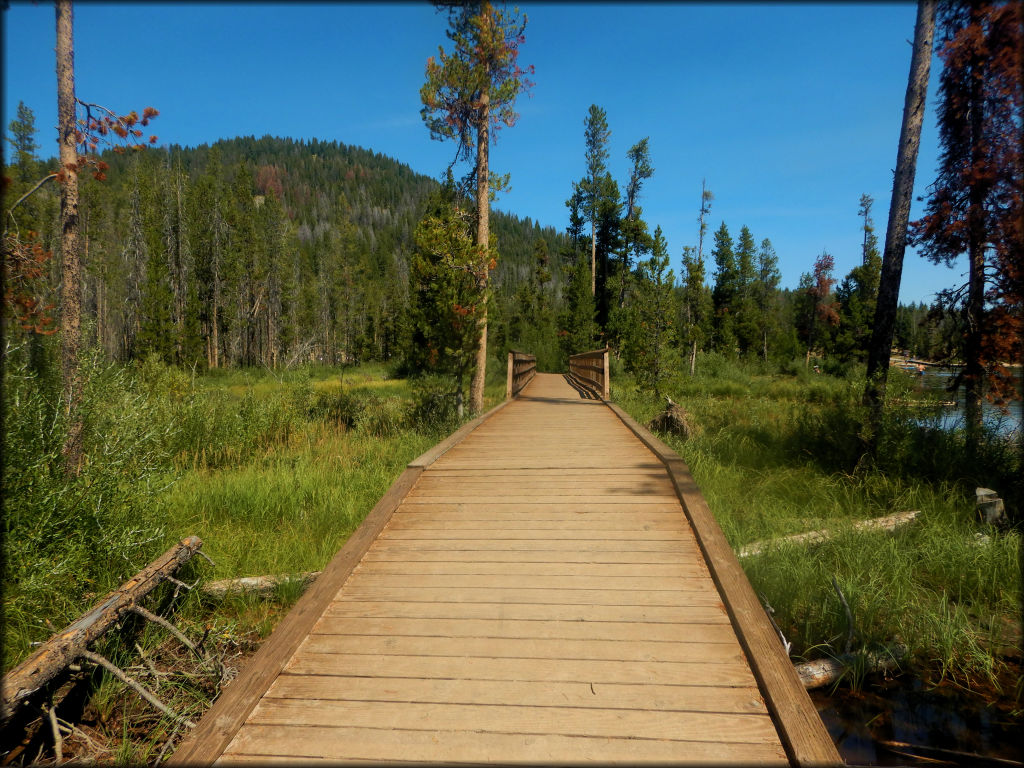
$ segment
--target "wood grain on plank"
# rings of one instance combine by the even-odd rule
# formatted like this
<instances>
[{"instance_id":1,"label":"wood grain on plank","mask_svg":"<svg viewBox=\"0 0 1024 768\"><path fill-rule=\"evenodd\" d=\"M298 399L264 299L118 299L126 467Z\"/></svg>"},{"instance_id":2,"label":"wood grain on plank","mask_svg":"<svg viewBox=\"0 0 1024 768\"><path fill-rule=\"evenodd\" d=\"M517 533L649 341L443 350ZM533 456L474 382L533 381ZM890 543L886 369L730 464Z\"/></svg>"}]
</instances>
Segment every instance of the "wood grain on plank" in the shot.
<instances>
[{"instance_id":1,"label":"wood grain on plank","mask_svg":"<svg viewBox=\"0 0 1024 768\"><path fill-rule=\"evenodd\" d=\"M513 733L641 739L670 739L686 741L715 741L721 744L741 743L762 744L777 742L774 726L767 714L750 714L640 710L614 710L586 708L399 702L355 702L331 700L309 701L290 699L266 698L252 713L249 723L282 726L331 726L340 725L386 729L465 731L480 733Z\"/></svg>"},{"instance_id":2,"label":"wood grain on plank","mask_svg":"<svg viewBox=\"0 0 1024 768\"><path fill-rule=\"evenodd\" d=\"M709 664L743 664L742 650L735 641L713 642L706 640L698 633L688 642L648 642L634 636L630 641L612 640L485 637L462 637L354 635L323 634L313 633L308 636L301 647L301 653L368 654L412 656L458 656L468 658L565 659L576 659L669 662L699 662Z\"/></svg>"},{"instance_id":3,"label":"wood grain on plank","mask_svg":"<svg viewBox=\"0 0 1024 768\"><path fill-rule=\"evenodd\" d=\"M234 755L287 755L291 758L316 757L334 759L341 754L356 760L409 761L436 763L463 763L536 764L596 762L632 765L689 762L702 765L717 763L728 765L761 763L785 765L785 754L779 746L767 744L735 744L727 751L718 743L700 741L618 739L603 737L575 737L544 734L483 734L460 731L420 731L339 726L330 728L247 725L240 733L231 751L224 756L227 765Z\"/></svg>"},{"instance_id":4,"label":"wood grain on plank","mask_svg":"<svg viewBox=\"0 0 1024 768\"><path fill-rule=\"evenodd\" d=\"M752 669L759 682L790 758L796 765L841 765L842 761L824 725L783 648L738 560L684 462L666 445L613 404L612 409L633 432L661 458L675 484L687 515L693 527L710 569L737 630L737 634L747 653Z\"/></svg>"},{"instance_id":5,"label":"wood grain on plank","mask_svg":"<svg viewBox=\"0 0 1024 768\"><path fill-rule=\"evenodd\" d=\"M435 656L356 654L303 653L294 655L286 668L288 673L314 675L358 675L384 677L455 678L486 680L554 681L595 683L643 683L718 686L750 686L754 679L745 663L723 663L598 660L589 659L481 658L453 656Z\"/></svg>"},{"instance_id":6,"label":"wood grain on plank","mask_svg":"<svg viewBox=\"0 0 1024 768\"><path fill-rule=\"evenodd\" d=\"M337 600L327 607L323 615L341 617L364 616L370 617L472 619L555 620L586 622L653 622L675 624L689 624L729 622L724 606L719 602L713 605L667 606L609 605L552 605L533 603L490 603L391 601L384 602Z\"/></svg>"},{"instance_id":7,"label":"wood grain on plank","mask_svg":"<svg viewBox=\"0 0 1024 768\"><path fill-rule=\"evenodd\" d=\"M464 637L487 638L517 638L579 640L632 641L639 636L647 642L671 643L678 642L689 642L699 637L701 642L709 642L734 644L736 639L730 625L723 623L705 624L697 630L690 624L676 624L645 622L593 622L554 620L475 619L389 618L353 616L343 618L324 614L313 629L313 633L326 634L401 636L408 635L453 638Z\"/></svg>"}]
</instances>

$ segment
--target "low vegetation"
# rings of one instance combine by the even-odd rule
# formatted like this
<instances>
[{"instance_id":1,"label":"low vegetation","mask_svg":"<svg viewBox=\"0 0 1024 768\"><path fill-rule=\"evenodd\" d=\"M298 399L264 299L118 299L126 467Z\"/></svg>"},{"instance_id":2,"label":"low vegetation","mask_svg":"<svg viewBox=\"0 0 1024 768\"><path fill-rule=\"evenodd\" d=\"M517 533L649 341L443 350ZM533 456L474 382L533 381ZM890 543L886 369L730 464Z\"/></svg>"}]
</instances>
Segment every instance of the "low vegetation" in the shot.
<instances>
[{"instance_id":1,"label":"low vegetation","mask_svg":"<svg viewBox=\"0 0 1024 768\"><path fill-rule=\"evenodd\" d=\"M847 378L810 374L799 361L785 374L708 355L697 377L676 377L662 391L684 407L696 429L686 442L667 434L663 438L684 457L733 547L812 530L833 529L839 535L817 546L781 545L742 561L754 588L770 605L796 656L839 655L850 638L853 649L873 650L897 641L908 646L915 668L962 683L999 680L1008 663L1020 663L1020 531L983 531L974 518L975 485L997 488L1018 508L1021 489L1019 459L1011 444L991 434L980 448L983 456L967 457L963 435L936 429L939 408L889 409L884 443L873 464L861 459L861 371L852 370ZM612 375L612 397L638 420L646 424L665 406L651 392L638 389L628 377ZM917 522L892 534L852 532L852 522L908 510L922 510ZM889 394L896 400L919 398L913 379L894 372ZM854 623L850 626L833 578L851 608ZM1024 690L1002 692L1018 698Z\"/></svg>"}]
</instances>

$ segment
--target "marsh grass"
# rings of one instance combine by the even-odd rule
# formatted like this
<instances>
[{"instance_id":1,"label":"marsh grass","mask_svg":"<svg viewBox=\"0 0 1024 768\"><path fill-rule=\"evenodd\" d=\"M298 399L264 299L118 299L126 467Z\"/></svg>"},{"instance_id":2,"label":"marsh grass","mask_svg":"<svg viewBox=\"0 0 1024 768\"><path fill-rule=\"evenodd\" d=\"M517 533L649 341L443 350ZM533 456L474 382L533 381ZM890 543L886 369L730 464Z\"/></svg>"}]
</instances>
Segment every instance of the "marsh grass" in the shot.
<instances>
[{"instance_id":1,"label":"marsh grass","mask_svg":"<svg viewBox=\"0 0 1024 768\"><path fill-rule=\"evenodd\" d=\"M853 650L876 650L895 640L909 646L912 665L961 682L976 680L995 681L1005 657L1020 658L1021 569L1019 532L992 531L988 545L979 545L973 513L974 484L988 484L1012 496L1019 474L1012 448L991 437L981 448L982 459L967 467L962 436L935 430L895 408L888 412L885 437L876 462L862 460L860 384L855 373L846 379L798 372L788 376L713 358L698 377L681 377L666 389L686 409L700 430L685 443L670 435L660 436L685 459L731 545L736 549L745 544L823 528L838 532L833 539L812 547L783 544L741 561L754 587L775 609L775 617L799 657L841 654L851 631L842 604L831 583L834 576L853 613ZM612 395L636 420L646 424L664 406L624 377L613 378ZM914 509L923 511L917 522L892 534L854 532L854 521ZM911 384L896 377L888 392L895 401L910 397Z\"/></svg>"}]
</instances>

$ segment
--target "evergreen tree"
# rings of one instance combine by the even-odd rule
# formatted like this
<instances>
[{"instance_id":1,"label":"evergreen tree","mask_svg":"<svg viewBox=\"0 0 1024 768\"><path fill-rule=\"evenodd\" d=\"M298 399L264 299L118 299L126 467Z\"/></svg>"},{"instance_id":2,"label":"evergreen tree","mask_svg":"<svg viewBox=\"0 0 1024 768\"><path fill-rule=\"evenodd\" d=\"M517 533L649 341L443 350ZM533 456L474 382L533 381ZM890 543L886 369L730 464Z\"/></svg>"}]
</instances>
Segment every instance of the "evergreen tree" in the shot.
<instances>
[{"instance_id":1,"label":"evergreen tree","mask_svg":"<svg viewBox=\"0 0 1024 768\"><path fill-rule=\"evenodd\" d=\"M524 42L525 16L520 22L517 11L497 10L487 1L473 6L449 5L449 38L454 45L450 55L440 48L438 60L430 59L427 64L427 81L421 90L422 114L433 138L456 139L459 143L459 154L467 157L475 147L476 215L475 242L482 255L476 262L488 265L494 258L486 253L491 245L489 218L491 170L489 164L490 131L497 132L502 124L512 126L518 117L513 108L517 96L532 85L525 75L533 73L518 66L519 46ZM470 396L470 410L475 413L482 410L487 354L487 312L483 303L479 316L479 335ZM491 264L476 274L478 293L486 300Z\"/></svg>"},{"instance_id":2,"label":"evergreen tree","mask_svg":"<svg viewBox=\"0 0 1024 768\"><path fill-rule=\"evenodd\" d=\"M623 356L627 369L635 374L639 385L651 389L660 397L662 384L678 366L676 345L674 275L669 266L668 250L661 228L657 227L654 234L650 259L639 263L636 289L632 297L630 312L632 323L623 340Z\"/></svg>"},{"instance_id":3,"label":"evergreen tree","mask_svg":"<svg viewBox=\"0 0 1024 768\"><path fill-rule=\"evenodd\" d=\"M767 363L769 352L769 338L777 326L776 307L777 287L781 277L778 267L778 258L770 240L765 238L761 243L758 255L757 272L754 294L761 335L761 349L762 359Z\"/></svg>"},{"instance_id":4,"label":"evergreen tree","mask_svg":"<svg viewBox=\"0 0 1024 768\"><path fill-rule=\"evenodd\" d=\"M680 322L679 326L682 340L688 352L690 376L695 374L697 351L705 347L712 334L711 320L713 313L713 307L711 293L705 283L705 263L693 246L686 246L683 250L682 262L683 272L683 283L679 291Z\"/></svg>"},{"instance_id":5,"label":"evergreen tree","mask_svg":"<svg viewBox=\"0 0 1024 768\"><path fill-rule=\"evenodd\" d=\"M597 296L597 231L599 221L602 217L602 199L606 197L606 181L609 177L606 164L609 152L607 146L611 132L607 123L607 115L604 109L592 104L585 119L585 145L586 177L578 184L583 196L583 210L591 226L591 256L590 260L591 282L591 294Z\"/></svg>"},{"instance_id":6,"label":"evergreen tree","mask_svg":"<svg viewBox=\"0 0 1024 768\"><path fill-rule=\"evenodd\" d=\"M938 177L931 188L924 218L914 224L913 238L928 259L951 266L961 255L967 255L968 275L966 287L948 291L941 297L945 306L962 310L965 335L962 351L964 366L958 377L965 389L965 418L969 442L974 446L980 438L982 418L981 402L987 382L1001 399L1015 396L1012 375L1002 362L1024 358L1024 260L1022 253L1024 205L1021 153L1021 117L1024 106L1024 87L1021 80L1024 14L1018 2L949 3L940 7L939 24L945 43L939 52L943 63L939 89L938 120L941 151Z\"/></svg>"},{"instance_id":7,"label":"evergreen tree","mask_svg":"<svg viewBox=\"0 0 1024 768\"><path fill-rule=\"evenodd\" d=\"M736 327L736 313L740 290L740 276L733 250L733 242L726 225L723 221L715 236L715 243L712 253L716 266L712 296L714 310L713 337L713 345L716 350L732 355L737 347Z\"/></svg>"},{"instance_id":8,"label":"evergreen tree","mask_svg":"<svg viewBox=\"0 0 1024 768\"><path fill-rule=\"evenodd\" d=\"M737 270L737 278L734 319L734 329L741 354L746 355L762 346L762 338L759 313L757 307L756 245L752 234L747 226L742 226L737 242L735 254Z\"/></svg>"},{"instance_id":9,"label":"evergreen tree","mask_svg":"<svg viewBox=\"0 0 1024 768\"><path fill-rule=\"evenodd\" d=\"M839 322L836 339L836 351L842 360L866 360L876 305L881 268L881 259L878 247L878 241L870 215L873 199L865 194L861 196L858 213L863 219L862 262L845 277L836 290L836 297L839 304Z\"/></svg>"},{"instance_id":10,"label":"evergreen tree","mask_svg":"<svg viewBox=\"0 0 1024 768\"><path fill-rule=\"evenodd\" d=\"M412 305L410 312L412 332L409 358L416 368L451 375L458 414L463 415L464 381L474 362L478 339L477 322L484 310L486 297L477 278L481 254L475 244L466 210L460 203L451 176L440 192L434 196L415 234L416 249L411 262Z\"/></svg>"}]
</instances>

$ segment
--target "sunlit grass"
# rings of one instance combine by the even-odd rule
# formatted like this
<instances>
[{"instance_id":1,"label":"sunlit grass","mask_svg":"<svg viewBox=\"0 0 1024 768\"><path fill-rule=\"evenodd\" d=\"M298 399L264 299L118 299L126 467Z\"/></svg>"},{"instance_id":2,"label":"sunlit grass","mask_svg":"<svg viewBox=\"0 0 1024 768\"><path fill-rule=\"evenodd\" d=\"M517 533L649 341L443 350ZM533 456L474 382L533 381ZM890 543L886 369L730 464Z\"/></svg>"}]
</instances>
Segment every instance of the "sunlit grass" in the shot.
<instances>
[{"instance_id":1,"label":"sunlit grass","mask_svg":"<svg viewBox=\"0 0 1024 768\"><path fill-rule=\"evenodd\" d=\"M990 531L988 543L979 544L973 510L973 483L924 475L935 468L957 477L955 437L931 437L941 454L924 462L912 453L921 438L900 438L897 424L878 467L858 461L859 384L853 379L800 375L783 377L723 366L712 374L681 378L667 392L688 411L697 433L685 443L670 434L660 436L685 459L732 547L738 550L742 545L822 528L837 532L833 539L814 546L783 544L741 561L756 591L770 603L796 654L810 657L842 652L852 628L855 650L897 641L909 646L914 662L940 675L963 679L993 679L1004 655L1019 656L1021 644L1019 613L1022 595L1019 534ZM639 422L647 424L665 404L638 390L626 376L613 379L612 396ZM911 510L922 511L916 522L892 534L853 531L853 522ZM854 625L851 629L831 579L835 578L853 612Z\"/></svg>"}]
</instances>

